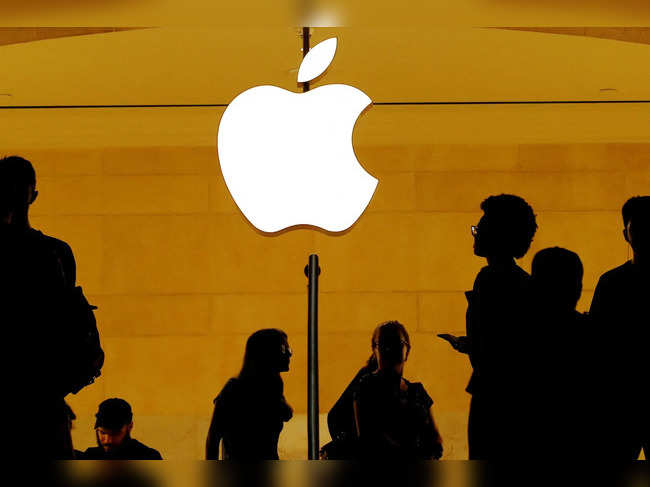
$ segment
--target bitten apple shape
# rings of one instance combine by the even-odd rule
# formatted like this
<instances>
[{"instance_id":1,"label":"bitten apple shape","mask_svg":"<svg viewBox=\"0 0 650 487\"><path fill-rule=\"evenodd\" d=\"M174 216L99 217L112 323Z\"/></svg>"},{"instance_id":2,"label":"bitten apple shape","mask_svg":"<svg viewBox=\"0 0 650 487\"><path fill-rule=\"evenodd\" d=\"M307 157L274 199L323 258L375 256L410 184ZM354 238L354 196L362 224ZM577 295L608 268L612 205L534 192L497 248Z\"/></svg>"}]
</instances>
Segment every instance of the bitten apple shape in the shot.
<instances>
[{"instance_id":1,"label":"bitten apple shape","mask_svg":"<svg viewBox=\"0 0 650 487\"><path fill-rule=\"evenodd\" d=\"M331 83L304 93L296 93L273 86L260 86L249 89L237 96L226 109L221 119L218 131L218 154L223 177L234 200L247 219L260 231L271 233L299 225L309 225L333 232L341 232L352 226L365 210L375 191L378 181L364 170L355 157L352 141L353 130L358 116L372 102L365 93L351 86ZM299 75L301 81L315 78L327 68L335 51L336 39L332 38L314 47L303 60ZM330 58L323 63L323 53Z\"/></svg>"}]
</instances>

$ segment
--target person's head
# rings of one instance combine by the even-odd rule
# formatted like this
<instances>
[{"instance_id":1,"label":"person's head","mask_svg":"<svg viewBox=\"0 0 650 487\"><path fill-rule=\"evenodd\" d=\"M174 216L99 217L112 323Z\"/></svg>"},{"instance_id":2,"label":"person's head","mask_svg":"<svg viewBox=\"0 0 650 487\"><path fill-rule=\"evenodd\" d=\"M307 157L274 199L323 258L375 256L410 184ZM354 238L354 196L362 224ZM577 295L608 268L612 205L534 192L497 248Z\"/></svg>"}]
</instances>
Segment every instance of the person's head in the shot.
<instances>
[{"instance_id":1,"label":"person's head","mask_svg":"<svg viewBox=\"0 0 650 487\"><path fill-rule=\"evenodd\" d=\"M636 196L628 200L624 205L622 209L622 213L624 225L624 238L629 243L636 255L641 256L646 256L650 255L650 196Z\"/></svg>"},{"instance_id":2,"label":"person's head","mask_svg":"<svg viewBox=\"0 0 650 487\"><path fill-rule=\"evenodd\" d=\"M125 400L118 398L112 398L104 401L100 404L96 417L95 427L97 442L107 453L119 448L125 441L130 438L130 434L133 427L133 415L130 405Z\"/></svg>"},{"instance_id":3,"label":"person's head","mask_svg":"<svg viewBox=\"0 0 650 487\"><path fill-rule=\"evenodd\" d=\"M484 200L480 206L484 213L476 227L472 227L472 233L474 237L474 251L477 256L484 257L495 257L520 258L524 256L528 250L537 229L536 217L530 205L522 198L514 195L502 194L497 196L491 196Z\"/></svg>"},{"instance_id":4,"label":"person's head","mask_svg":"<svg viewBox=\"0 0 650 487\"><path fill-rule=\"evenodd\" d=\"M541 250L535 256L532 263L531 276L534 289L544 307L548 309L574 310L581 295L584 271L582 263L579 257L576 253L560 247L554 247Z\"/></svg>"},{"instance_id":5,"label":"person's head","mask_svg":"<svg viewBox=\"0 0 650 487\"><path fill-rule=\"evenodd\" d=\"M18 156L10 156L0 159L0 218L6 220L17 214L22 216L27 214L28 208L35 200L38 194L35 188L36 184L35 172L31 163L27 160Z\"/></svg>"},{"instance_id":6,"label":"person's head","mask_svg":"<svg viewBox=\"0 0 650 487\"><path fill-rule=\"evenodd\" d=\"M388 321L381 324L374 330L371 343L372 348L379 370L385 370L400 367L408 358L410 351L410 341L409 336L404 326L397 321Z\"/></svg>"},{"instance_id":7,"label":"person's head","mask_svg":"<svg viewBox=\"0 0 650 487\"><path fill-rule=\"evenodd\" d=\"M289 370L290 360L292 353L288 343L287 334L281 330L277 329L263 329L255 332L247 339L243 365L238 378L251 378L264 376L272 374L278 374Z\"/></svg>"}]
</instances>

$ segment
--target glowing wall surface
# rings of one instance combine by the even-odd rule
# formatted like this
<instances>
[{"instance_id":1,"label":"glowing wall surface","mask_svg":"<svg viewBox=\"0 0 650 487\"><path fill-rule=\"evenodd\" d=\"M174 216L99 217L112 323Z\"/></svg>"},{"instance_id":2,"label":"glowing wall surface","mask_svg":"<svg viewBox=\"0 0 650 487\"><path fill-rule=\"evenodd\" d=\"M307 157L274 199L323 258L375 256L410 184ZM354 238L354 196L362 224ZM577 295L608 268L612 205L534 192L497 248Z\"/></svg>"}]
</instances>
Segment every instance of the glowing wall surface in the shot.
<instances>
[{"instance_id":1,"label":"glowing wall surface","mask_svg":"<svg viewBox=\"0 0 650 487\"><path fill-rule=\"evenodd\" d=\"M285 428L281 441L282 458L306 457L306 280L302 272L308 253L318 252L322 264L320 313L321 409L325 413L369 354L370 334L376 323L390 318L404 322L412 336L413 350L405 372L407 378L422 381L435 401L435 414L445 441L446 458L466 458L465 434L468 397L464 390L469 373L467 361L434 335L440 332L463 332L466 290L482 263L472 255L469 226L479 219L478 205L484 196L505 190L525 196L537 212L540 229L522 267L528 269L533 252L549 245L561 245L578 252L585 263L585 293L579 309L587 309L598 275L629 256L621 236L619 209L627 196L646 192L650 185L650 144L528 144L516 145L359 146L356 152L381 183L367 213L347 235L334 237L302 229L271 238L256 234L237 210L220 178L213 148L191 147L20 151L36 165L40 195L33 209L33 226L67 240L76 252L79 282L95 304L107 358L102 378L69 401L78 416L73 435L78 449L93 443L92 421L97 404L106 397L125 397L135 411L135 437L161 450L166 458L201 458L213 399L227 379L239 370L246 336L260 327L280 327L287 331L294 351L291 371L285 375L286 395L298 414Z\"/></svg>"}]
</instances>

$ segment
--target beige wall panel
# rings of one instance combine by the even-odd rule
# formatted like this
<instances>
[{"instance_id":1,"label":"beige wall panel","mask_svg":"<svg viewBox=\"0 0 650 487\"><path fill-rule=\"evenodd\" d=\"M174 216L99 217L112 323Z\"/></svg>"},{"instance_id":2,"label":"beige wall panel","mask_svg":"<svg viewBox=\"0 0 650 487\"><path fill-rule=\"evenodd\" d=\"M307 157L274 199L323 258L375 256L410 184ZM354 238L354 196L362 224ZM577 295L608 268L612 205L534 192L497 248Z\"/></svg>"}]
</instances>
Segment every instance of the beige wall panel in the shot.
<instances>
[{"instance_id":1,"label":"beige wall panel","mask_svg":"<svg viewBox=\"0 0 650 487\"><path fill-rule=\"evenodd\" d=\"M42 158L46 158L54 163L56 174L62 176L98 175L102 173L101 152L98 150L89 150L67 149L68 150L50 151L44 153ZM40 158L36 153L34 158Z\"/></svg>"},{"instance_id":2,"label":"beige wall panel","mask_svg":"<svg viewBox=\"0 0 650 487\"><path fill-rule=\"evenodd\" d=\"M98 216L39 216L30 218L32 227L48 235L61 239L68 243L72 250L76 260L77 284L83 287L86 294L100 292L102 284L102 248L103 244L102 217Z\"/></svg>"},{"instance_id":3,"label":"beige wall panel","mask_svg":"<svg viewBox=\"0 0 650 487\"><path fill-rule=\"evenodd\" d=\"M233 199L219 170L210 173L206 176L209 186L209 211L219 213L240 214L240 211Z\"/></svg>"},{"instance_id":4,"label":"beige wall panel","mask_svg":"<svg viewBox=\"0 0 650 487\"><path fill-rule=\"evenodd\" d=\"M73 410L78 420L83 420L90 417L94 420L94 415L97 411L97 407L103 400L107 398L106 394L104 370L101 375L94 383L84 388L76 394L70 394L66 396L65 400Z\"/></svg>"},{"instance_id":5,"label":"beige wall panel","mask_svg":"<svg viewBox=\"0 0 650 487\"><path fill-rule=\"evenodd\" d=\"M104 216L103 262L104 266L104 282L103 293L118 294L204 293L213 288L217 273L211 256L215 249L215 241L213 235L213 222L208 215L170 216Z\"/></svg>"},{"instance_id":6,"label":"beige wall panel","mask_svg":"<svg viewBox=\"0 0 650 487\"><path fill-rule=\"evenodd\" d=\"M57 178L53 176L41 176L40 172L36 173L38 197L30 207L30 217L37 216L52 216L57 214L56 209L59 205L59 200L61 196L56 190Z\"/></svg>"},{"instance_id":7,"label":"beige wall panel","mask_svg":"<svg viewBox=\"0 0 650 487\"><path fill-rule=\"evenodd\" d=\"M215 338L170 336L158 337L105 338L102 342L107 356L103 371L106 397L123 397L144 414L155 415L191 415L206 416L211 410L211 402L221 389L229 377L237 374L241 366L246 336L234 335Z\"/></svg>"},{"instance_id":8,"label":"beige wall panel","mask_svg":"<svg viewBox=\"0 0 650 487\"><path fill-rule=\"evenodd\" d=\"M40 184L40 177L54 176L56 172L56 162L49 155L51 151L46 151L42 153L35 151L17 151L13 154L11 151L7 152L5 148L2 154L2 157L13 155L18 155L27 159L32 163L36 174L37 185Z\"/></svg>"},{"instance_id":9,"label":"beige wall panel","mask_svg":"<svg viewBox=\"0 0 650 487\"><path fill-rule=\"evenodd\" d=\"M197 402L195 411L199 419L210 419L213 409L213 401L229 379L238 375L242 366L247 335L222 335L204 338L195 350L195 362L198 362L200 370L193 382L196 389ZM285 381L285 395L287 391L286 377L293 372L284 373ZM294 359L292 358L291 370L294 369ZM302 391L305 381L302 381L300 391ZM298 348L295 343L291 342L292 347Z\"/></svg>"},{"instance_id":10,"label":"beige wall panel","mask_svg":"<svg viewBox=\"0 0 650 487\"><path fill-rule=\"evenodd\" d=\"M278 449L280 459L305 460L308 458L307 442L308 440L307 425L307 415L304 413L296 413L290 421L285 424L279 440ZM327 416L322 410L319 417L320 433L320 445L322 446L331 440L327 426ZM301 468L300 463L295 463L288 468L296 467Z\"/></svg>"},{"instance_id":11,"label":"beige wall panel","mask_svg":"<svg viewBox=\"0 0 650 487\"><path fill-rule=\"evenodd\" d=\"M320 412L327 413L331 408L357 373L366 363L372 352L371 345L372 327L366 332L321 334L319 338L319 386ZM296 392L304 397L303 403L306 407L307 379L306 367L303 375L302 370L300 375L304 377L304 382L295 385L301 388Z\"/></svg>"},{"instance_id":12,"label":"beige wall panel","mask_svg":"<svg viewBox=\"0 0 650 487\"><path fill-rule=\"evenodd\" d=\"M305 293L295 294L286 294L275 293L271 294L228 294L211 296L212 311L211 315L210 332L215 335L224 335L239 334L248 336L257 330L264 328L279 328L286 332L291 340L292 333L305 333L307 316L306 306L307 298Z\"/></svg>"},{"instance_id":13,"label":"beige wall panel","mask_svg":"<svg viewBox=\"0 0 650 487\"><path fill-rule=\"evenodd\" d=\"M29 160L33 165L36 172L38 186L40 177L45 176L66 175L71 176L78 175L98 175L102 173L101 155L101 151L97 149L60 149L56 150L52 149L26 149L14 151L16 154Z\"/></svg>"},{"instance_id":14,"label":"beige wall panel","mask_svg":"<svg viewBox=\"0 0 650 487\"><path fill-rule=\"evenodd\" d=\"M467 412L469 408L469 400L470 396L466 394L466 402L462 412L436 411L436 406L434 403L434 415L437 426L443 440L443 460L465 460L468 458L467 437Z\"/></svg>"},{"instance_id":15,"label":"beige wall panel","mask_svg":"<svg viewBox=\"0 0 650 487\"><path fill-rule=\"evenodd\" d=\"M623 170L638 171L643 171L647 173L650 169L650 143L640 143L638 144L605 144L605 149L612 165L621 167Z\"/></svg>"},{"instance_id":16,"label":"beige wall panel","mask_svg":"<svg viewBox=\"0 0 650 487\"><path fill-rule=\"evenodd\" d=\"M416 206L416 187L415 183L416 177L414 173L401 173L397 174L377 173L374 175L379 181L373 197L367 209L368 212L379 211L397 211L414 210Z\"/></svg>"},{"instance_id":17,"label":"beige wall panel","mask_svg":"<svg viewBox=\"0 0 650 487\"><path fill-rule=\"evenodd\" d=\"M206 147L179 147L157 148L142 147L144 148L106 148L101 150L101 157L104 173L110 175L178 174L207 174L216 170L216 148Z\"/></svg>"},{"instance_id":18,"label":"beige wall panel","mask_svg":"<svg viewBox=\"0 0 650 487\"><path fill-rule=\"evenodd\" d=\"M428 148L423 151L418 147L414 145L410 146L370 145L355 144L354 149L357 159L361 164L365 170L374 175L375 173L398 172L409 172L415 169L417 161L428 153Z\"/></svg>"},{"instance_id":19,"label":"beige wall panel","mask_svg":"<svg viewBox=\"0 0 650 487\"><path fill-rule=\"evenodd\" d=\"M321 277L321 290L326 291L384 291L413 289L416 284L417 263L413 258L413 247L417 242L418 231L416 218L411 213L396 213L378 214L366 213L347 234L339 236L330 236L319 232L315 234L315 249L320 257L323 270Z\"/></svg>"},{"instance_id":20,"label":"beige wall panel","mask_svg":"<svg viewBox=\"0 0 650 487\"><path fill-rule=\"evenodd\" d=\"M390 320L398 320L411 329L416 329L418 318L417 296L412 293L322 293L319 299L319 329L321 333L367 333L367 340L369 344L371 334L379 323Z\"/></svg>"},{"instance_id":21,"label":"beige wall panel","mask_svg":"<svg viewBox=\"0 0 650 487\"><path fill-rule=\"evenodd\" d=\"M410 380L422 382L430 396L434 399L437 411L457 411L465 407L467 396L465 389L471 373L467 356L454 351L448 343L433 334L425 333L411 333L411 352L405 366L404 377Z\"/></svg>"},{"instance_id":22,"label":"beige wall panel","mask_svg":"<svg viewBox=\"0 0 650 487\"><path fill-rule=\"evenodd\" d=\"M370 354L370 336L378 322L395 318L407 325L414 348L405 369L407 379L422 381L435 401L434 412L445 443L445 458L466 458L466 426L469 397L464 391L470 372L469 362L435 334L442 332L463 333L466 302L462 291L470 289L484 261L473 255L470 226L479 222L481 201L490 194L510 191L526 198L534 206L540 227L528 255L518 263L528 272L534 252L557 244L579 253L585 266L585 291L577 309L588 310L594 285L601 273L623 263L630 254L621 234L620 206L632 194L648 194L650 171L648 144L481 145L357 147L357 156L364 167L381 180L369 210L350 231L339 236L304 228L269 237L256 232L237 209L220 175L214 147L190 148L179 147L25 152L36 164L40 195L33 207L33 226L69 242L78 260L78 281L98 307L97 316L107 358L101 379L68 400L79 417L74 437L79 449L94 444L92 423L98 403L108 397L124 397L133 405L136 417L135 437L161 450L166 458L201 458L213 400L228 379L240 371L247 336L261 327L278 327L287 331L294 352L290 371L284 374L285 395L297 413L281 436L280 450L282 458L306 457L307 308L305 266L309 254L316 251L321 258L320 333L320 420L325 429L327 412Z\"/></svg>"},{"instance_id":23,"label":"beige wall panel","mask_svg":"<svg viewBox=\"0 0 650 487\"><path fill-rule=\"evenodd\" d=\"M454 292L422 293L418 295L418 301L419 307L418 312L419 318L419 322L417 331L438 334L438 333L465 334L465 314L467 307L467 301L463 290ZM473 288L473 281L467 285L467 291Z\"/></svg>"},{"instance_id":24,"label":"beige wall panel","mask_svg":"<svg viewBox=\"0 0 650 487\"><path fill-rule=\"evenodd\" d=\"M107 295L90 296L89 300L99 308L95 312L102 337L172 336L186 336L207 335L210 329L211 309L211 298L207 295L199 295L190 294L186 295L151 296L145 295L140 296L128 295L111 296Z\"/></svg>"},{"instance_id":25,"label":"beige wall panel","mask_svg":"<svg viewBox=\"0 0 650 487\"><path fill-rule=\"evenodd\" d=\"M196 175L166 175L162 176L144 176L104 177L103 183L105 214L175 214L204 213L208 211L208 190L209 184L204 176Z\"/></svg>"},{"instance_id":26,"label":"beige wall panel","mask_svg":"<svg viewBox=\"0 0 650 487\"><path fill-rule=\"evenodd\" d=\"M563 247L575 252L580 256L585 269L584 286L585 290L593 290L599 277L603 272L621 264L628 258L628 248L622 236L622 225L618 211L607 211L605 212L555 212L539 213L537 219L539 228L530 250L520 264L525 270L529 271L531 262L536 252L544 248L556 246Z\"/></svg>"},{"instance_id":27,"label":"beige wall panel","mask_svg":"<svg viewBox=\"0 0 650 487\"><path fill-rule=\"evenodd\" d=\"M650 161L648 161L646 172L631 172L626 175L626 196L630 197L640 195L650 195Z\"/></svg>"},{"instance_id":28,"label":"beige wall panel","mask_svg":"<svg viewBox=\"0 0 650 487\"><path fill-rule=\"evenodd\" d=\"M314 231L302 229L271 236L262 235L240 214L233 215L219 214L211 216L214 239L211 247L201 253L209 259L214 273L211 290L218 293L249 292L304 292L306 284L304 270L309 254L313 252Z\"/></svg>"},{"instance_id":29,"label":"beige wall panel","mask_svg":"<svg viewBox=\"0 0 650 487\"><path fill-rule=\"evenodd\" d=\"M417 221L418 235L417 246L412 248L414 264L417 268L417 289L424 291L463 291L471 288L476 274L485 265L484 261L473 255L473 239L469 228L480 220L480 213L444 213L421 213L417 215Z\"/></svg>"},{"instance_id":30,"label":"beige wall panel","mask_svg":"<svg viewBox=\"0 0 650 487\"><path fill-rule=\"evenodd\" d=\"M202 449L198 449L197 441L199 430L199 424L195 416L181 415L149 415L139 414L134 408L134 424L132 436L147 445L158 450L164 459L183 460L189 461L201 458Z\"/></svg>"},{"instance_id":31,"label":"beige wall panel","mask_svg":"<svg viewBox=\"0 0 650 487\"><path fill-rule=\"evenodd\" d=\"M650 144L613 144L529 144L521 145L519 149L519 169L527 171L610 171L647 170L650 159Z\"/></svg>"},{"instance_id":32,"label":"beige wall panel","mask_svg":"<svg viewBox=\"0 0 650 487\"><path fill-rule=\"evenodd\" d=\"M489 195L505 193L520 195L529 202L536 212L548 210L563 210L614 209L619 208L625 193L625 180L624 173L570 173L562 172L548 173L538 172L534 173L498 172L487 173L469 172L446 172L431 174L419 174L416 181L418 209L432 211L476 211L482 201Z\"/></svg>"},{"instance_id":33,"label":"beige wall panel","mask_svg":"<svg viewBox=\"0 0 650 487\"><path fill-rule=\"evenodd\" d=\"M415 169L422 172L433 171L507 171L516 169L518 160L518 145L484 145L480 146L465 144L450 145L446 144L433 144L422 148L422 156L416 160ZM424 152L425 147L428 151Z\"/></svg>"},{"instance_id":34,"label":"beige wall panel","mask_svg":"<svg viewBox=\"0 0 650 487\"><path fill-rule=\"evenodd\" d=\"M61 215L100 215L104 214L105 208L105 179L101 176L61 176L55 178L49 190L57 203L52 206L55 213Z\"/></svg>"}]
</instances>

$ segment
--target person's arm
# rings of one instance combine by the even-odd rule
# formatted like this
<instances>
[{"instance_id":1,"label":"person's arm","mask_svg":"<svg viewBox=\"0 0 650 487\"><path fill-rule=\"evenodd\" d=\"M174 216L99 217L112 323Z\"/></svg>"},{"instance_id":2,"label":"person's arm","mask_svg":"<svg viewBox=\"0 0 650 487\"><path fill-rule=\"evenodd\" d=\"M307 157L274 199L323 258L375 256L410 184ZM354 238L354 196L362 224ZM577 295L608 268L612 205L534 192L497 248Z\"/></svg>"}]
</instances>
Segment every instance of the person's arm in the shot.
<instances>
[{"instance_id":1,"label":"person's arm","mask_svg":"<svg viewBox=\"0 0 650 487\"><path fill-rule=\"evenodd\" d=\"M360 409L358 399L355 398L353 402L353 406L355 425L355 430L358 438L362 437L361 436L361 432L360 413L359 415Z\"/></svg>"},{"instance_id":2,"label":"person's arm","mask_svg":"<svg viewBox=\"0 0 650 487\"><path fill-rule=\"evenodd\" d=\"M355 424L357 437L361 443L366 442L366 447L370 445L367 442L375 440L379 438L388 445L395 447L399 447L399 443L394 440L390 435L383 431L375 431L376 424L373 423L373 419L370 420L370 433L374 440L370 440L367 436L369 432L367 431L368 425L367 418L363 418L363 404L360 398L361 394L357 393L354 399L353 404ZM367 437L363 437L365 433Z\"/></svg>"},{"instance_id":3,"label":"person's arm","mask_svg":"<svg viewBox=\"0 0 650 487\"><path fill-rule=\"evenodd\" d=\"M206 460L219 460L219 447L222 436L222 432L218 426L219 424L217 408L215 407L213 414L212 419L208 433L206 443Z\"/></svg>"},{"instance_id":4,"label":"person's arm","mask_svg":"<svg viewBox=\"0 0 650 487\"><path fill-rule=\"evenodd\" d=\"M428 411L429 419L429 427L430 447L429 458L436 459L436 460L441 458L443 453L443 445L442 438L440 434L434 419L432 407L430 407Z\"/></svg>"},{"instance_id":5,"label":"person's arm","mask_svg":"<svg viewBox=\"0 0 650 487\"><path fill-rule=\"evenodd\" d=\"M65 276L66 285L70 287L76 287L76 261L72 250L70 246L66 243L62 241L61 252L60 256Z\"/></svg>"},{"instance_id":6,"label":"person's arm","mask_svg":"<svg viewBox=\"0 0 650 487\"><path fill-rule=\"evenodd\" d=\"M472 293L468 298L471 302L472 311L467 329L469 360L475 372L480 369L482 373L491 375L495 365L495 360L500 360L500 350L507 348L507 344L503 342L503 334L506 330L501 328L508 327L509 314L512 310L513 304L513 296L509 293L508 288L504 288L504 278L484 268L477 276Z\"/></svg>"},{"instance_id":7,"label":"person's arm","mask_svg":"<svg viewBox=\"0 0 650 487\"><path fill-rule=\"evenodd\" d=\"M214 409L206 441L206 460L219 460L219 447L224 434L224 417L225 411L224 390L217 397L214 402Z\"/></svg>"},{"instance_id":8,"label":"person's arm","mask_svg":"<svg viewBox=\"0 0 650 487\"><path fill-rule=\"evenodd\" d=\"M595 289L591 304L590 306L589 315L595 324L600 325L604 319L605 312L605 308L604 303L603 294L605 294L604 289L606 286L603 281L602 276L599 280Z\"/></svg>"},{"instance_id":9,"label":"person's arm","mask_svg":"<svg viewBox=\"0 0 650 487\"><path fill-rule=\"evenodd\" d=\"M360 378L368 372L367 368L363 367L350 382L329 412L327 418L329 432L332 439L337 439L350 434L355 435L356 431L355 420L353 408L353 397L355 389L357 386Z\"/></svg>"}]
</instances>

